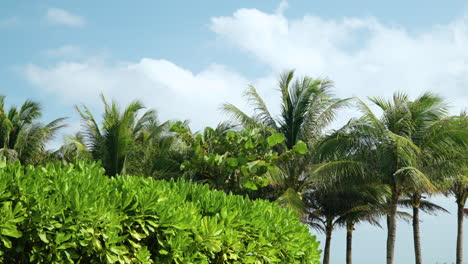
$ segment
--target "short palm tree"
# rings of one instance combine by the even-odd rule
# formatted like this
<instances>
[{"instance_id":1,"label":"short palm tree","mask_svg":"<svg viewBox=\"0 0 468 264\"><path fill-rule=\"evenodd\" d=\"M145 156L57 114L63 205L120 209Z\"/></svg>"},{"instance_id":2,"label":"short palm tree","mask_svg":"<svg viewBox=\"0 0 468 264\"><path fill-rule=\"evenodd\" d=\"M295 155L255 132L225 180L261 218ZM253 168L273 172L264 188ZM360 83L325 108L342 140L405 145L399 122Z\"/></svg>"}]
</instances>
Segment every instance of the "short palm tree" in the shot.
<instances>
[{"instance_id":1,"label":"short palm tree","mask_svg":"<svg viewBox=\"0 0 468 264\"><path fill-rule=\"evenodd\" d=\"M129 174L136 175L143 175L162 179L177 178L182 176L182 173L180 169L181 164L186 160L188 160L190 154L187 147L176 137L171 133L169 131L170 127L168 122L166 122L161 124L155 123L151 125L136 138L134 150L129 153L129 159L133 161L129 163L127 171Z\"/></svg>"},{"instance_id":2,"label":"short palm tree","mask_svg":"<svg viewBox=\"0 0 468 264\"><path fill-rule=\"evenodd\" d=\"M389 189L382 185L365 184L361 185L350 186L353 191L350 191L345 199L351 209L340 217L338 224L346 228L346 264L352 264L352 250L353 232L358 224L366 222L376 226L381 227L379 222L380 218L386 215L387 209L386 199L389 195ZM398 212L398 216L403 219L408 219L408 214L404 212Z\"/></svg>"},{"instance_id":3,"label":"short palm tree","mask_svg":"<svg viewBox=\"0 0 468 264\"><path fill-rule=\"evenodd\" d=\"M9 110L5 109L5 96L0 96L0 155L10 158L17 159L24 164L36 164L40 163L45 151L46 143L54 136L57 131L65 126L62 122L67 118L58 118L45 125L38 122L38 120L41 116L41 107L39 103L28 100L24 102L20 108L12 107Z\"/></svg>"},{"instance_id":4,"label":"short palm tree","mask_svg":"<svg viewBox=\"0 0 468 264\"><path fill-rule=\"evenodd\" d=\"M352 264L352 234L356 225L362 222L367 222L374 225L380 226L378 219L386 214L385 198L388 194L388 190L384 186L380 185L361 184L355 185L351 183L346 183L338 186L321 188L306 191L304 194L304 201L308 212L304 215L304 222L317 230L324 232L326 237L323 260L324 264L330 263L330 252L332 233L337 226L344 226L347 230L346 264Z\"/></svg>"},{"instance_id":5,"label":"short palm tree","mask_svg":"<svg viewBox=\"0 0 468 264\"><path fill-rule=\"evenodd\" d=\"M132 152L135 151L138 138L152 126L156 123L156 114L154 110L149 110L139 115L144 108L143 104L138 101L133 101L122 111L113 100L109 105L103 95L100 96L104 105L104 111L101 128L98 123L90 111L86 106L79 107L75 106L75 108L82 118L83 131L81 133L86 147L94 159L101 160L107 175L112 176L119 174L126 173L126 169L132 165L128 164L132 162L129 158Z\"/></svg>"},{"instance_id":6,"label":"short palm tree","mask_svg":"<svg viewBox=\"0 0 468 264\"><path fill-rule=\"evenodd\" d=\"M65 164L72 163L81 160L92 160L91 154L86 148L83 135L79 131L73 136L65 136L63 145L56 151L53 154L56 158L61 161Z\"/></svg>"}]
</instances>

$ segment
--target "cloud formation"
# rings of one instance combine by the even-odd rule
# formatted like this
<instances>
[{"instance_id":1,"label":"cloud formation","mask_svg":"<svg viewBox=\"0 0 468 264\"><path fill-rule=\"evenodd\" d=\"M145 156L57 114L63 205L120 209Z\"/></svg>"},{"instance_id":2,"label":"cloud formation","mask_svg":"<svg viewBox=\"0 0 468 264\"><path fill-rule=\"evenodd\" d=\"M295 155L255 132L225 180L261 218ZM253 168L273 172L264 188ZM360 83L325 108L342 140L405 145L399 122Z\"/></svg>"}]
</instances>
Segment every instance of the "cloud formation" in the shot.
<instances>
[{"instance_id":1,"label":"cloud formation","mask_svg":"<svg viewBox=\"0 0 468 264\"><path fill-rule=\"evenodd\" d=\"M65 10L57 8L49 8L46 15L47 21L53 24L58 24L75 27L83 27L86 23L85 19L83 17L76 15L72 14L69 12Z\"/></svg>"},{"instance_id":2,"label":"cloud formation","mask_svg":"<svg viewBox=\"0 0 468 264\"><path fill-rule=\"evenodd\" d=\"M468 23L466 18L460 18L447 25L435 26L421 32L410 32L407 28L386 25L373 18L360 18L326 19L316 16L305 16L299 19L289 19L282 14L286 3L271 14L254 9L239 9L230 16L211 18L211 29L224 41L251 55L271 69L271 73L250 80L229 67L218 64L213 64L196 73L163 59L145 58L135 62L111 62L101 58L79 59L62 59L52 66L28 65L24 71L26 77L35 87L63 98L65 102L101 105L97 95L101 92L124 103L136 98L143 100L147 106L158 109L162 120L178 118L191 120L196 130L206 125L214 125L225 118L219 110L220 103L229 102L244 106L241 95L247 84L255 84L269 104L274 106L272 112L277 113L279 109L276 81L278 73L286 69L296 69L299 75L330 78L336 85L335 93L340 97L357 96L390 96L396 91L402 91L416 97L428 89L447 98L454 107L451 112L457 113L466 106L468 98L468 54ZM356 114L354 109L340 115L339 124ZM65 47L61 50L66 53L69 48Z\"/></svg>"},{"instance_id":3,"label":"cloud formation","mask_svg":"<svg viewBox=\"0 0 468 264\"><path fill-rule=\"evenodd\" d=\"M100 105L99 93L103 93L107 97L116 99L120 104L126 104L135 99L140 99L149 107L159 110L161 120L184 119L189 119L196 130L208 125L214 126L223 119L222 114L218 111L220 103L230 101L241 103L241 93L248 83L246 79L223 66L214 64L198 73L194 73L165 60L158 60L145 58L137 62L129 63L107 64L100 59L91 59L80 62L61 62L49 68L45 68L33 65L28 65L24 72L27 79L35 86L46 92L60 96L64 102L76 104Z\"/></svg>"},{"instance_id":4,"label":"cloud formation","mask_svg":"<svg viewBox=\"0 0 468 264\"><path fill-rule=\"evenodd\" d=\"M255 57L260 61L271 67L272 71L280 71L286 68L294 68L303 74L320 77L327 77L335 81L337 93L341 96L369 96L379 95L388 96L397 91L404 91L415 97L428 90L441 94L450 100L457 110L465 106L468 99L468 55L466 48L468 44L468 21L465 17L458 19L447 25L438 25L419 33L410 32L406 28L382 24L376 18L345 18L337 20L308 15L298 19L289 19L280 12L270 14L254 9L240 9L230 16L212 18L211 29L223 39Z\"/></svg>"}]
</instances>

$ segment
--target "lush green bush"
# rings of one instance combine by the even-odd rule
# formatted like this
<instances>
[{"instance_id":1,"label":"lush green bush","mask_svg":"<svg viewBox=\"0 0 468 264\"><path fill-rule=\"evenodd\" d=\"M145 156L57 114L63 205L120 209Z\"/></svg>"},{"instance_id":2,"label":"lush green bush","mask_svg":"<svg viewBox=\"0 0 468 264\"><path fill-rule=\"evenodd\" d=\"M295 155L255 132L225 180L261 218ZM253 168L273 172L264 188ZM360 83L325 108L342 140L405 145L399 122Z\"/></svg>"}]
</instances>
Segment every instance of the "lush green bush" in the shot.
<instances>
[{"instance_id":1,"label":"lush green bush","mask_svg":"<svg viewBox=\"0 0 468 264\"><path fill-rule=\"evenodd\" d=\"M122 176L111 178L104 176L104 170L97 164L80 164L65 166L50 164L45 167L23 167L19 164L11 165L0 163L0 262L5 263L318 263L320 252L315 237L309 234L307 227L301 224L295 213L263 200L251 201L242 197L211 190L205 185L198 185L182 181L176 182L157 181L149 178Z\"/></svg>"}]
</instances>

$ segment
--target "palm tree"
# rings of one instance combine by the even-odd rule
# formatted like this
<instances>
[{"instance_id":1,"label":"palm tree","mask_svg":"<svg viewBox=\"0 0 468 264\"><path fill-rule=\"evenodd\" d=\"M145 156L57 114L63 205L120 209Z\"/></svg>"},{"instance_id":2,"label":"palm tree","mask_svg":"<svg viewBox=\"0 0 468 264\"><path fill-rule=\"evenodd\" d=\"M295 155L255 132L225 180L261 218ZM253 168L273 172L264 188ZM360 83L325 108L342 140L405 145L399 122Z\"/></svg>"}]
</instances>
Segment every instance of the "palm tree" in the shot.
<instances>
[{"instance_id":1,"label":"palm tree","mask_svg":"<svg viewBox=\"0 0 468 264\"><path fill-rule=\"evenodd\" d=\"M137 139L152 126L156 125L156 115L154 110L148 110L139 116L139 114L144 108L143 104L138 101L132 101L122 112L114 101L109 105L102 94L101 98L104 105L104 111L102 125L100 128L91 111L84 105L81 109L75 105L75 108L82 118L83 128L82 134L86 147L94 159L101 160L107 175L112 176L117 174L126 173L126 169L131 166L129 156L135 150Z\"/></svg>"},{"instance_id":2,"label":"palm tree","mask_svg":"<svg viewBox=\"0 0 468 264\"><path fill-rule=\"evenodd\" d=\"M420 241L419 214L419 208L426 212L445 211L446 210L428 201L422 200L424 193L433 193L438 190L432 185L432 181L440 177L445 172L433 168L433 163L443 160L447 160L447 150L440 149L440 145L436 142L449 142L454 140L452 139L462 140L463 134L444 124L447 117L447 107L442 97L427 92L413 101L409 101L406 95L399 94L393 102L380 98L372 98L372 101L384 111L383 119L387 126L393 133L410 139L419 149L421 153L418 168L422 172L427 175L431 183L415 186L411 186L410 197L406 204L411 206L413 213L413 231L415 255L415 264L422 264L422 257Z\"/></svg>"},{"instance_id":3,"label":"palm tree","mask_svg":"<svg viewBox=\"0 0 468 264\"><path fill-rule=\"evenodd\" d=\"M400 205L407 207L412 209L412 220L413 236L415 255L415 263L422 263L421 243L420 226L420 218L419 216L420 210L428 214L435 214L438 212L443 212L448 213L448 211L442 207L429 201L430 200L425 200L425 196L419 192L409 192L407 198L400 201Z\"/></svg>"},{"instance_id":4,"label":"palm tree","mask_svg":"<svg viewBox=\"0 0 468 264\"><path fill-rule=\"evenodd\" d=\"M80 132L76 132L74 136L64 136L64 144L56 151L53 154L56 158L61 161L65 164L72 163L81 160L92 160L91 154L86 148L84 137Z\"/></svg>"},{"instance_id":5,"label":"palm tree","mask_svg":"<svg viewBox=\"0 0 468 264\"><path fill-rule=\"evenodd\" d=\"M430 160L440 159L453 148L444 148L453 141L453 137L460 141L462 134L453 133L449 136L436 133L432 135L431 125L437 126L438 118L444 115L445 111L439 99L428 93L424 94L413 102L409 101L407 95L396 93L391 101L386 101L380 98L371 98L369 99L383 111L383 117L379 120L366 104L358 99L358 105L364 114L361 118L352 120L340 130L336 131L321 145L320 150L321 159L330 161L315 168L316 173L338 177L348 177L352 175L360 175L361 180L374 181L388 186L391 191L387 216L388 233L387 238L387 264L393 263L396 232L396 226L397 208L400 197L410 190L425 191L435 189L425 168ZM437 151L443 151L436 155Z\"/></svg>"},{"instance_id":6,"label":"palm tree","mask_svg":"<svg viewBox=\"0 0 468 264\"><path fill-rule=\"evenodd\" d=\"M352 187L354 190L345 198L351 209L340 217L341 218L338 224L346 228L346 264L352 264L352 243L353 235L356 225L365 222L380 227L379 218L386 215L387 209L386 199L389 195L389 189L382 185L366 184L362 186L358 185ZM404 212L398 212L398 216L404 219L408 218L408 214Z\"/></svg>"},{"instance_id":7,"label":"palm tree","mask_svg":"<svg viewBox=\"0 0 468 264\"><path fill-rule=\"evenodd\" d=\"M464 215L467 215L467 209L464 208L468 197L468 117L465 112L458 116L454 116L445 120L444 126L450 128L447 130L459 131L465 136L461 139L454 138L457 144L450 143L450 153L445 153L450 160L439 160L433 166L444 172L446 177L444 183L443 189L446 194L451 194L456 198L457 208L457 231L456 254L456 264L463 264L463 237L464 233L463 228ZM448 148L449 146L444 146Z\"/></svg>"},{"instance_id":8,"label":"palm tree","mask_svg":"<svg viewBox=\"0 0 468 264\"><path fill-rule=\"evenodd\" d=\"M189 150L179 139L169 132L170 127L168 122L161 124L156 123L151 125L136 138L135 143L135 149L129 153L129 159L133 161L129 165L127 172L134 175L143 175L163 179L177 178L183 175L182 174L180 167L182 163L190 158Z\"/></svg>"},{"instance_id":9,"label":"palm tree","mask_svg":"<svg viewBox=\"0 0 468 264\"><path fill-rule=\"evenodd\" d=\"M323 259L322 264L330 264L330 253L332 234L337 221L341 214L348 210L347 204L343 203L344 200L340 198L340 190L322 189L324 190L317 190L305 192L303 195L303 200L306 205L307 211L306 216L304 221L313 228L324 233L325 235L325 242Z\"/></svg>"},{"instance_id":10,"label":"palm tree","mask_svg":"<svg viewBox=\"0 0 468 264\"><path fill-rule=\"evenodd\" d=\"M281 195L280 200L283 204L290 206L300 206L296 209L303 209L301 201L301 192L309 186L311 177L306 174L309 170L315 147L322 137L327 126L334 120L337 110L347 105L348 99L336 99L330 91L333 85L331 81L306 77L294 80L294 71L290 70L282 74L279 79L279 90L281 94L281 113L276 117L271 114L265 102L261 97L254 86L249 86L244 94L248 102L252 105L254 114L250 116L232 104L224 104L222 109L241 125L259 127L264 129L265 133L269 131L281 132L285 137L285 147L278 152L289 150L300 140L305 141L310 151L305 156L297 157L277 165L280 169L271 176L271 182Z\"/></svg>"},{"instance_id":11,"label":"palm tree","mask_svg":"<svg viewBox=\"0 0 468 264\"><path fill-rule=\"evenodd\" d=\"M465 173L464 175L461 175L450 184L449 191L455 196L457 205L457 230L456 253L456 264L463 264L463 239L464 231L463 229L464 215L466 215L466 211L465 207L468 196L468 174Z\"/></svg>"},{"instance_id":12,"label":"palm tree","mask_svg":"<svg viewBox=\"0 0 468 264\"><path fill-rule=\"evenodd\" d=\"M7 110L5 108L5 96L0 96L0 155L4 156L8 159L17 159L24 164L37 164L41 162L42 153L45 152L46 143L54 136L57 131L65 126L62 122L67 118L58 118L49 123L44 125L37 121L41 116L41 108L39 103L28 100L24 102L20 108L12 107Z\"/></svg>"},{"instance_id":13,"label":"palm tree","mask_svg":"<svg viewBox=\"0 0 468 264\"><path fill-rule=\"evenodd\" d=\"M346 263L352 264L352 234L356 225L362 222L367 222L374 225L380 226L378 218L386 214L386 206L383 198L388 195L388 190L381 185L362 184L356 185L352 185L352 183L343 183L338 186L307 190L304 194L304 201L307 209L307 213L304 218L305 223L317 230L324 232L326 237L323 260L324 264L330 263L330 252L332 233L336 226L344 226L347 230Z\"/></svg>"}]
</instances>

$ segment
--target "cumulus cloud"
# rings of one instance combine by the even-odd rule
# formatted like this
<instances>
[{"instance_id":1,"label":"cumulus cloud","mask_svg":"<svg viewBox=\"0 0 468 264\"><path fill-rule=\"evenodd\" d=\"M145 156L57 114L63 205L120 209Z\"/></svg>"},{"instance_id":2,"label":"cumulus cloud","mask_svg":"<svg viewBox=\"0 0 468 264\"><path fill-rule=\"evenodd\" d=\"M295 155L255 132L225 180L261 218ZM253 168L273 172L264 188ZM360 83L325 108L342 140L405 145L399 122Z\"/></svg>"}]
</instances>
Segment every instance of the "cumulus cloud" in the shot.
<instances>
[{"instance_id":1,"label":"cumulus cloud","mask_svg":"<svg viewBox=\"0 0 468 264\"><path fill-rule=\"evenodd\" d=\"M99 59L92 59L80 62L61 62L50 67L41 67L31 64L26 67L24 72L27 79L35 86L51 94L59 95L64 102L76 104L84 103L89 105L100 106L99 93L115 99L121 104L125 104L135 99L140 99L149 107L159 110L161 120L184 119L189 119L196 130L208 125L214 126L224 118L218 110L221 102L228 102L241 103L241 92L249 82L240 75L228 69L224 66L213 64L200 72L194 73L178 66L169 61L144 58L138 62L107 64Z\"/></svg>"},{"instance_id":2,"label":"cumulus cloud","mask_svg":"<svg viewBox=\"0 0 468 264\"><path fill-rule=\"evenodd\" d=\"M465 49L468 45L468 21L465 17L458 19L447 25L434 26L422 32L414 33L403 27L386 25L373 18L358 18L326 19L316 16L307 15L299 19L289 19L280 12L270 14L254 9L239 9L230 16L212 18L211 29L225 41L252 55L270 67L275 72L294 67L299 73L319 77L328 77L335 82L338 96L371 96L378 95L389 96L395 91L404 91L415 97L427 89L440 94L451 101L457 111L466 105L468 98L468 54Z\"/></svg>"},{"instance_id":3,"label":"cumulus cloud","mask_svg":"<svg viewBox=\"0 0 468 264\"><path fill-rule=\"evenodd\" d=\"M415 97L428 90L438 93L448 99L454 107L451 112L457 113L467 105L468 97L468 53L465 48L468 44L468 22L466 18L460 18L447 25L438 25L416 33L401 26L386 25L374 18L356 18L328 19L307 15L299 19L289 19L282 13L286 6L285 1L274 13L267 13L254 9L239 9L230 16L212 18L211 29L224 41L234 45L244 52L248 53L271 69L270 73L250 80L231 68L218 64L213 64L198 72L183 68L167 60L147 58L132 62L111 62L102 58L86 59L63 59L52 66L28 65L24 71L26 77L35 86L45 91L62 97L64 102L100 105L98 96L100 92L125 104L136 98L143 100L147 106L158 109L162 120L173 119L190 119L197 129L207 125L214 125L225 118L219 111L220 103L231 102L243 107L245 105L241 95L247 84L254 84L272 107L272 113L279 113L278 95L276 82L278 73L286 69L296 68L298 75L329 78L335 82L335 92L340 97L357 96L361 97L381 95L388 97L396 91L404 91ZM339 115L339 125L357 113L354 109ZM62 51L66 54L70 48L64 47ZM63 53L57 49L56 54Z\"/></svg>"},{"instance_id":4,"label":"cumulus cloud","mask_svg":"<svg viewBox=\"0 0 468 264\"><path fill-rule=\"evenodd\" d=\"M80 27L85 26L86 22L84 18L80 16L72 14L69 12L65 10L57 8L49 8L47 11L46 17L49 22L54 24L58 24L70 26L75 27Z\"/></svg>"}]
</instances>

